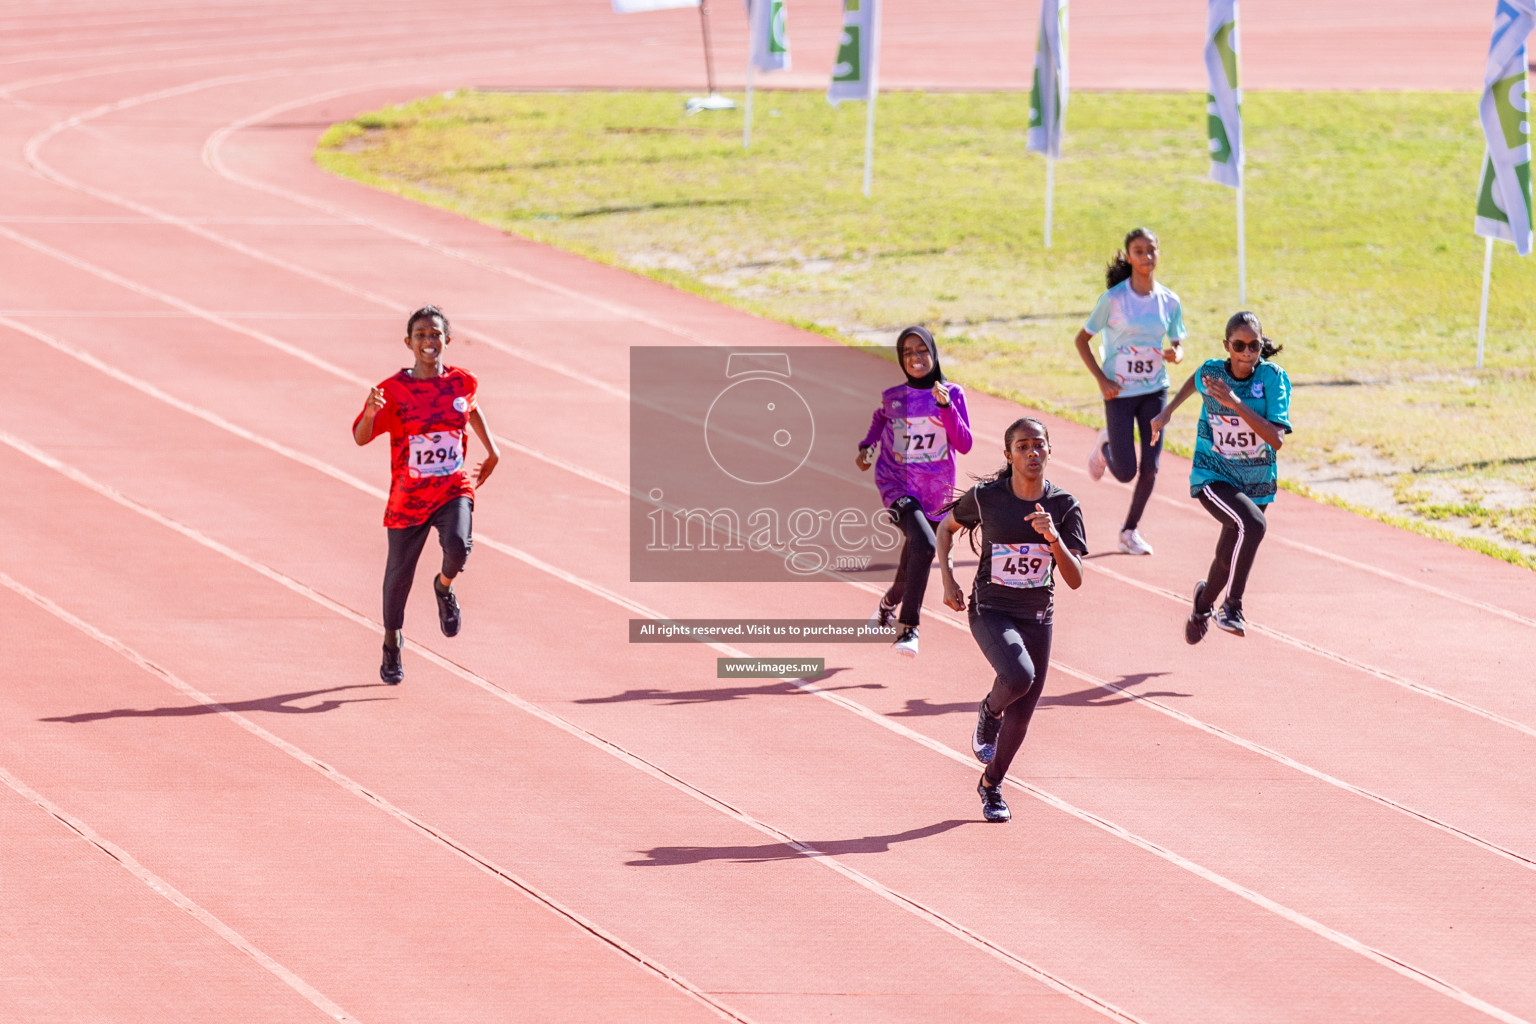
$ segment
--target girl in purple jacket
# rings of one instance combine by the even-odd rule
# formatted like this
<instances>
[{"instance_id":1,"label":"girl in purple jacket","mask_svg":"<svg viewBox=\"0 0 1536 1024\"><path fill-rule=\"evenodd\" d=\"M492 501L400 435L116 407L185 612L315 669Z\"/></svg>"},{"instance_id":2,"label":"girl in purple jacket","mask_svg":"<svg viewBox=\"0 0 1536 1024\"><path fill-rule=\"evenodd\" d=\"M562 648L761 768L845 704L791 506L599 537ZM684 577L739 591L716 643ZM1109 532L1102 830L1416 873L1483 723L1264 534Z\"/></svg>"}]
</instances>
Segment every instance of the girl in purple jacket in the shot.
<instances>
[{"instance_id":1,"label":"girl in purple jacket","mask_svg":"<svg viewBox=\"0 0 1536 1024\"><path fill-rule=\"evenodd\" d=\"M917 655L920 612L935 552L935 530L953 493L956 478L955 455L968 453L973 443L963 388L943 378L933 337L924 327L914 326L902 330L895 345L907 382L885 390L866 437L860 442L856 465L864 472L874 465L877 490L905 536L894 583L881 600L872 622L889 627L894 616L901 631L894 648L905 656Z\"/></svg>"}]
</instances>

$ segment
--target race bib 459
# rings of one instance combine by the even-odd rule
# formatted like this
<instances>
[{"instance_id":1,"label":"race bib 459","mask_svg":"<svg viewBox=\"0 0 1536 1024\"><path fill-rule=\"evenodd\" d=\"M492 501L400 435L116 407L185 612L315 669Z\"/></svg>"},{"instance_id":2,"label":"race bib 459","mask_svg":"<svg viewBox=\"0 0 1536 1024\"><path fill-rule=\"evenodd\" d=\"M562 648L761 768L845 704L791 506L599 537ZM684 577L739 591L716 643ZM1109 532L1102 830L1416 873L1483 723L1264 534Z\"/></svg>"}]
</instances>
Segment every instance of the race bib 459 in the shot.
<instances>
[{"instance_id":1,"label":"race bib 459","mask_svg":"<svg viewBox=\"0 0 1536 1024\"><path fill-rule=\"evenodd\" d=\"M1049 544L1003 544L995 543L991 545L990 568L990 579L992 583L1015 588L1036 588L1050 585L1054 561Z\"/></svg>"},{"instance_id":2,"label":"race bib 459","mask_svg":"<svg viewBox=\"0 0 1536 1024\"><path fill-rule=\"evenodd\" d=\"M459 431L445 431L412 435L408 438L408 475L414 478L448 476L460 470L464 462L463 434Z\"/></svg>"}]
</instances>

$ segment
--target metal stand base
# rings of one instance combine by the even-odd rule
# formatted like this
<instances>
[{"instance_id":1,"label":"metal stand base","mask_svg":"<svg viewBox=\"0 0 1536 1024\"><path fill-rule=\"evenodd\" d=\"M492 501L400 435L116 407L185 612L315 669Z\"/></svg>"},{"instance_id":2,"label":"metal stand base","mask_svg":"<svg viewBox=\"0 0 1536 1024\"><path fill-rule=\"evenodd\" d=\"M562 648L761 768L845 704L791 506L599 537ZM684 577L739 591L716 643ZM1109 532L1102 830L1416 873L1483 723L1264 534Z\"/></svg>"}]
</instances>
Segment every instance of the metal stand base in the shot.
<instances>
[{"instance_id":1,"label":"metal stand base","mask_svg":"<svg viewBox=\"0 0 1536 1024\"><path fill-rule=\"evenodd\" d=\"M685 105L686 113L691 114L708 110L724 110L735 109L737 105L732 99L712 92L708 97L696 97L688 99Z\"/></svg>"}]
</instances>

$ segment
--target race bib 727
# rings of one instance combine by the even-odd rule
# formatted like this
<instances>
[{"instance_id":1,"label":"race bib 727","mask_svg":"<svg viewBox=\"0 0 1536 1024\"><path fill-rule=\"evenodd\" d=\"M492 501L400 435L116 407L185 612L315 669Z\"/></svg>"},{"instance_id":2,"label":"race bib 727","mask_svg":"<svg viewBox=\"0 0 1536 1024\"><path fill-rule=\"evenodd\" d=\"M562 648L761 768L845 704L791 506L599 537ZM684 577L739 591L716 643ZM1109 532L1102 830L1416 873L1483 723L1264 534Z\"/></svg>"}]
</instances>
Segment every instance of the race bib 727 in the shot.
<instances>
[{"instance_id":1,"label":"race bib 727","mask_svg":"<svg viewBox=\"0 0 1536 1024\"><path fill-rule=\"evenodd\" d=\"M893 419L894 460L900 463L915 464L939 461L945 457L948 450L947 435L941 419L937 416L923 417L901 417Z\"/></svg>"}]
</instances>

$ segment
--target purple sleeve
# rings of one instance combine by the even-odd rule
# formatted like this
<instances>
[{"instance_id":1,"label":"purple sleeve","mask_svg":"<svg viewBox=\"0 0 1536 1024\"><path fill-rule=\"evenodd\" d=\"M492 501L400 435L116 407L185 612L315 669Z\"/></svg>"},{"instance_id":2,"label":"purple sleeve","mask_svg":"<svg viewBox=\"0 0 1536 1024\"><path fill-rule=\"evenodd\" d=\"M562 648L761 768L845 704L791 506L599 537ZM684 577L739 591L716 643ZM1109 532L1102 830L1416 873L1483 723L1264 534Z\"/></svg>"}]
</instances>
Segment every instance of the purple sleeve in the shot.
<instances>
[{"instance_id":1,"label":"purple sleeve","mask_svg":"<svg viewBox=\"0 0 1536 1024\"><path fill-rule=\"evenodd\" d=\"M870 428L864 439L860 442L859 447L864 448L875 444L881 440L888 418L883 401L873 414Z\"/></svg>"},{"instance_id":2,"label":"purple sleeve","mask_svg":"<svg viewBox=\"0 0 1536 1024\"><path fill-rule=\"evenodd\" d=\"M940 408L940 417L948 438L949 445L961 454L970 452L973 442L973 437L969 424L968 413L963 390L959 385L950 385L950 406Z\"/></svg>"}]
</instances>

